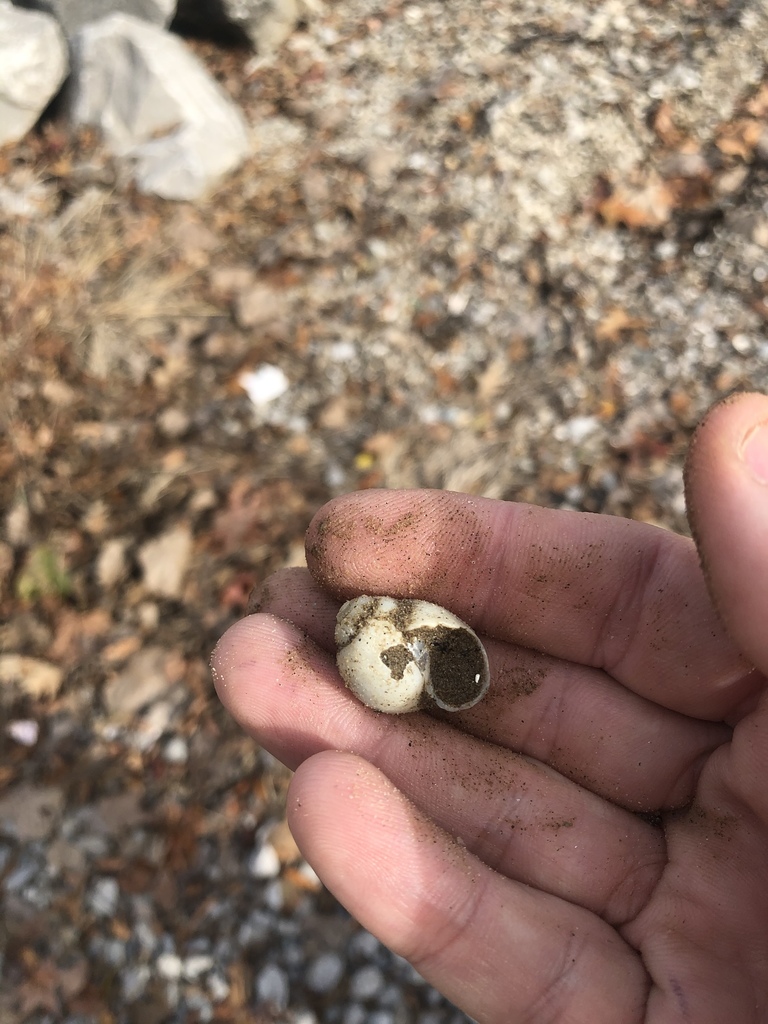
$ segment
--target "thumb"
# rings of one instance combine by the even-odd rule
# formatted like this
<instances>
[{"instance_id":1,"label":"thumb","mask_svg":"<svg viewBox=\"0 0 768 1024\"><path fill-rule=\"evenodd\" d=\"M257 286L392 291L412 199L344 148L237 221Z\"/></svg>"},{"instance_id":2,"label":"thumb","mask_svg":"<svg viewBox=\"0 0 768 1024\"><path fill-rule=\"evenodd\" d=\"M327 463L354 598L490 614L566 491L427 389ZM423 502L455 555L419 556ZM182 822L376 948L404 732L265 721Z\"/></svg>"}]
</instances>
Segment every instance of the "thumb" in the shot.
<instances>
[{"instance_id":1,"label":"thumb","mask_svg":"<svg viewBox=\"0 0 768 1024\"><path fill-rule=\"evenodd\" d=\"M730 397L712 408L696 431L686 462L685 485L689 519L715 605L731 635L745 656L764 673L768 673L768 396L754 393L742 393Z\"/></svg>"}]
</instances>

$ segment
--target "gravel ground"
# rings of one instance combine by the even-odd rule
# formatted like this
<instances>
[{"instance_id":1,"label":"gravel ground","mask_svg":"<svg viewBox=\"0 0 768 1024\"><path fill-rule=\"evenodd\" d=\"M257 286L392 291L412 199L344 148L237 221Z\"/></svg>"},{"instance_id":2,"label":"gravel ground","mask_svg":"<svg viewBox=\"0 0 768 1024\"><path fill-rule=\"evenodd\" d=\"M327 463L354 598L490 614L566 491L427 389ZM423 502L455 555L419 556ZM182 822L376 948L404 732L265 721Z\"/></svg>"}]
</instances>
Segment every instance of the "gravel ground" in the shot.
<instances>
[{"instance_id":1,"label":"gravel ground","mask_svg":"<svg viewBox=\"0 0 768 1024\"><path fill-rule=\"evenodd\" d=\"M681 466L692 428L711 402L735 389L768 385L768 86L765 65L768 12L763 2L639 3L352 0L324 7L267 63L199 39L189 43L242 107L254 128L255 156L207 203L171 205L136 194L93 136L71 137L55 119L17 146L0 150L0 469L0 707L0 1023L278 1021L306 1024L443 1024L467 1020L344 913L303 861L283 821L287 772L230 724L213 697L206 659L219 634L244 611L251 587L279 566L302 564L302 534L315 508L332 495L364 487L427 486L627 516L686 532Z\"/></svg>"}]
</instances>

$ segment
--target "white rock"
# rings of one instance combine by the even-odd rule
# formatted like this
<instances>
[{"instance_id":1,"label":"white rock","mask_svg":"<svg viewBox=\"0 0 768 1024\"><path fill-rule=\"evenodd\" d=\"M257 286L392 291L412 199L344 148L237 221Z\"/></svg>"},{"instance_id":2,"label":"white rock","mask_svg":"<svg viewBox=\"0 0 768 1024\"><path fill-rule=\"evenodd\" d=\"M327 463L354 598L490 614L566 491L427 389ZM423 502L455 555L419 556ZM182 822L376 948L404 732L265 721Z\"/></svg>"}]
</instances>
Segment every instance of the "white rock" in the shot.
<instances>
[{"instance_id":1,"label":"white rock","mask_svg":"<svg viewBox=\"0 0 768 1024\"><path fill-rule=\"evenodd\" d=\"M97 558L96 567L96 576L101 586L106 589L111 589L127 572L126 552L129 541L125 538L112 538L104 542Z\"/></svg>"},{"instance_id":2,"label":"white rock","mask_svg":"<svg viewBox=\"0 0 768 1024\"><path fill-rule=\"evenodd\" d=\"M188 746L185 740L181 736L177 736L170 739L165 745L163 749L163 757L167 764L183 764L187 762L188 758Z\"/></svg>"},{"instance_id":3,"label":"white rock","mask_svg":"<svg viewBox=\"0 0 768 1024\"><path fill-rule=\"evenodd\" d=\"M97 126L115 153L130 160L138 189L169 199L188 200L202 196L222 177L236 167L250 149L247 125L240 111L180 40L155 26L125 14L114 14L83 27L72 38L73 83L68 102L73 123Z\"/></svg>"},{"instance_id":4,"label":"white rock","mask_svg":"<svg viewBox=\"0 0 768 1024\"><path fill-rule=\"evenodd\" d=\"M254 877L260 879L269 879L276 878L280 873L281 866L279 857L274 847L270 844L265 844L251 854L248 865L250 874Z\"/></svg>"},{"instance_id":5,"label":"white rock","mask_svg":"<svg viewBox=\"0 0 768 1024\"><path fill-rule=\"evenodd\" d=\"M192 552L192 539L190 531L184 526L178 526L145 543L138 552L138 559L143 569L144 583L147 591L160 597L177 598L181 595L183 582Z\"/></svg>"},{"instance_id":6,"label":"white rock","mask_svg":"<svg viewBox=\"0 0 768 1024\"><path fill-rule=\"evenodd\" d=\"M247 393L250 400L256 408L260 408L280 397L288 388L290 383L286 375L279 367L265 363L256 370L247 372L240 375L238 382Z\"/></svg>"},{"instance_id":7,"label":"white rock","mask_svg":"<svg viewBox=\"0 0 768 1024\"><path fill-rule=\"evenodd\" d=\"M214 1003L218 1003L223 1001L228 998L231 988L225 977L213 971L206 980L206 987L211 998Z\"/></svg>"},{"instance_id":8,"label":"white rock","mask_svg":"<svg viewBox=\"0 0 768 1024\"><path fill-rule=\"evenodd\" d=\"M289 982L286 974L280 967L274 964L267 964L260 972L256 980L255 991L257 1004L267 1005L276 1010L282 1010L286 1008L289 998Z\"/></svg>"},{"instance_id":9,"label":"white rock","mask_svg":"<svg viewBox=\"0 0 768 1024\"><path fill-rule=\"evenodd\" d=\"M553 432L556 439L560 441L568 441L578 445L600 427L600 419L595 416L576 416L556 426Z\"/></svg>"},{"instance_id":10,"label":"white rock","mask_svg":"<svg viewBox=\"0 0 768 1024\"><path fill-rule=\"evenodd\" d=\"M307 970L305 979L307 987L312 991L319 994L331 992L339 982L344 972L344 965L341 959L336 953L322 953L312 961Z\"/></svg>"},{"instance_id":11,"label":"white rock","mask_svg":"<svg viewBox=\"0 0 768 1024\"><path fill-rule=\"evenodd\" d=\"M170 685L165 669L165 665L167 653L163 647L151 646L135 653L121 672L106 682L102 692L102 697L106 710L112 719L131 719L142 707L152 704L168 691Z\"/></svg>"},{"instance_id":12,"label":"white rock","mask_svg":"<svg viewBox=\"0 0 768 1024\"><path fill-rule=\"evenodd\" d=\"M108 876L95 879L88 893L87 901L89 908L97 917L111 917L117 912L120 891L117 880Z\"/></svg>"},{"instance_id":13,"label":"white rock","mask_svg":"<svg viewBox=\"0 0 768 1024\"><path fill-rule=\"evenodd\" d=\"M137 749L144 752L150 750L158 741L162 735L169 727L173 716L174 708L170 702L161 700L148 707L136 724L136 728L128 735L129 742Z\"/></svg>"},{"instance_id":14,"label":"white rock","mask_svg":"<svg viewBox=\"0 0 768 1024\"><path fill-rule=\"evenodd\" d=\"M181 958L177 955L173 953L163 953L157 958L156 965L156 969L159 975L167 980L177 980L182 976L183 964Z\"/></svg>"},{"instance_id":15,"label":"white rock","mask_svg":"<svg viewBox=\"0 0 768 1024\"><path fill-rule=\"evenodd\" d=\"M32 747L37 743L39 736L39 723L31 719L21 719L9 722L6 727L6 732L8 736L21 746Z\"/></svg>"},{"instance_id":16,"label":"white rock","mask_svg":"<svg viewBox=\"0 0 768 1024\"><path fill-rule=\"evenodd\" d=\"M62 31L53 19L43 12L18 9L4 0L0 0L0 145L18 140L34 125L52 97L57 93L68 71L67 45Z\"/></svg>"},{"instance_id":17,"label":"white rock","mask_svg":"<svg viewBox=\"0 0 768 1024\"><path fill-rule=\"evenodd\" d=\"M183 963L183 974L185 979L191 981L195 980L212 969L214 965L214 961L212 957L201 954L196 954L186 958Z\"/></svg>"}]
</instances>

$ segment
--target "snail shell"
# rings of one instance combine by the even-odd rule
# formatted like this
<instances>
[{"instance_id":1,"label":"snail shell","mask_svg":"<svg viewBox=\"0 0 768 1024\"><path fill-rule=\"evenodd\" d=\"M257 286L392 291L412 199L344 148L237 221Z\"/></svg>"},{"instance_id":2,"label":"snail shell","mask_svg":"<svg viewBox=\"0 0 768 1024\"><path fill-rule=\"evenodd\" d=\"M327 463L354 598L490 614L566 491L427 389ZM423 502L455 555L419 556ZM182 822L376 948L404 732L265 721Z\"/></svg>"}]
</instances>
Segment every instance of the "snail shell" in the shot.
<instances>
[{"instance_id":1,"label":"snail shell","mask_svg":"<svg viewBox=\"0 0 768 1024\"><path fill-rule=\"evenodd\" d=\"M446 609L427 601L386 597L360 596L345 603L339 610L335 632L338 669L348 688L369 707L392 714L411 712L432 705L450 711L464 710L473 706L486 694L490 680L488 658L481 641L469 626Z\"/></svg>"}]
</instances>

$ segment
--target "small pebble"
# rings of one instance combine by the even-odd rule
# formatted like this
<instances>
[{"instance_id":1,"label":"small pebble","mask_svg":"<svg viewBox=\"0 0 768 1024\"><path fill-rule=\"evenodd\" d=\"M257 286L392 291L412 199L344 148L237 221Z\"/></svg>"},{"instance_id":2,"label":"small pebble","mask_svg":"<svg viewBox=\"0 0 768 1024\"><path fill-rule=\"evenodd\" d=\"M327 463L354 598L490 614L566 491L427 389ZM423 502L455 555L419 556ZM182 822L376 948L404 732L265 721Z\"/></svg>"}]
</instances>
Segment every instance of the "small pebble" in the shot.
<instances>
[{"instance_id":1,"label":"small pebble","mask_svg":"<svg viewBox=\"0 0 768 1024\"><path fill-rule=\"evenodd\" d=\"M196 1019L202 1024L208 1024L213 1018L213 1009L209 1000L199 992L190 992L185 995L185 1000L189 1009L196 1015Z\"/></svg>"},{"instance_id":2,"label":"small pebble","mask_svg":"<svg viewBox=\"0 0 768 1024\"><path fill-rule=\"evenodd\" d=\"M182 960L178 955L171 953L163 953L158 958L155 965L158 972L162 977L168 980L176 980L181 977L183 966Z\"/></svg>"},{"instance_id":3,"label":"small pebble","mask_svg":"<svg viewBox=\"0 0 768 1024\"><path fill-rule=\"evenodd\" d=\"M347 1007L342 1018L342 1024L366 1024L367 1016L367 1010L359 1004L353 1003Z\"/></svg>"},{"instance_id":4,"label":"small pebble","mask_svg":"<svg viewBox=\"0 0 768 1024\"><path fill-rule=\"evenodd\" d=\"M230 990L230 986L224 976L216 972L212 972L206 980L206 985L211 998L214 1003L219 1003L224 1001L229 996Z\"/></svg>"},{"instance_id":5,"label":"small pebble","mask_svg":"<svg viewBox=\"0 0 768 1024\"><path fill-rule=\"evenodd\" d=\"M279 367L268 364L264 364L254 371L242 373L238 379L238 383L246 392L253 405L257 408L267 405L283 394L289 388L290 383L287 377Z\"/></svg>"},{"instance_id":6,"label":"small pebble","mask_svg":"<svg viewBox=\"0 0 768 1024\"><path fill-rule=\"evenodd\" d=\"M354 957L358 956L367 960L373 960L380 954L383 948L378 939L372 933L362 930L355 933L349 941L348 948L350 955Z\"/></svg>"},{"instance_id":7,"label":"small pebble","mask_svg":"<svg viewBox=\"0 0 768 1024\"><path fill-rule=\"evenodd\" d=\"M264 942L272 932L274 927L274 918L264 910L255 909L241 925L238 931L238 941L240 945L245 947Z\"/></svg>"},{"instance_id":8,"label":"small pebble","mask_svg":"<svg viewBox=\"0 0 768 1024\"><path fill-rule=\"evenodd\" d=\"M204 955L194 955L185 959L183 963L183 974L186 980L193 981L199 978L200 976L213 968L214 962L212 957Z\"/></svg>"},{"instance_id":9,"label":"small pebble","mask_svg":"<svg viewBox=\"0 0 768 1024\"><path fill-rule=\"evenodd\" d=\"M39 736L39 725L37 721L29 719L12 720L6 727L6 732L10 738L20 745L28 747L32 747L37 743Z\"/></svg>"},{"instance_id":10,"label":"small pebble","mask_svg":"<svg viewBox=\"0 0 768 1024\"><path fill-rule=\"evenodd\" d=\"M324 953L314 959L307 970L306 979L306 985L312 991L319 994L331 992L339 982L344 972L344 965L340 957L334 953Z\"/></svg>"},{"instance_id":11,"label":"small pebble","mask_svg":"<svg viewBox=\"0 0 768 1024\"><path fill-rule=\"evenodd\" d=\"M168 407L161 412L158 418L157 422L160 429L167 437L174 438L179 438L189 429L190 423L190 417L185 411L176 407Z\"/></svg>"},{"instance_id":12,"label":"small pebble","mask_svg":"<svg viewBox=\"0 0 768 1024\"><path fill-rule=\"evenodd\" d=\"M118 882L113 878L97 878L91 887L87 901L90 910L98 917L113 917L117 910L120 892Z\"/></svg>"},{"instance_id":13,"label":"small pebble","mask_svg":"<svg viewBox=\"0 0 768 1024\"><path fill-rule=\"evenodd\" d=\"M396 1017L394 1012L387 1010L378 1010L368 1014L367 1024L395 1024Z\"/></svg>"},{"instance_id":14,"label":"small pebble","mask_svg":"<svg viewBox=\"0 0 768 1024\"><path fill-rule=\"evenodd\" d=\"M356 1000L364 1001L374 998L382 989L385 983L383 974L377 966L371 964L362 967L355 971L350 980L349 989L350 996Z\"/></svg>"},{"instance_id":15,"label":"small pebble","mask_svg":"<svg viewBox=\"0 0 768 1024\"><path fill-rule=\"evenodd\" d=\"M265 906L270 910L276 913L281 911L285 902L282 884L279 879L275 879L264 888L262 899Z\"/></svg>"},{"instance_id":16,"label":"small pebble","mask_svg":"<svg viewBox=\"0 0 768 1024\"><path fill-rule=\"evenodd\" d=\"M188 746L185 740L181 737L172 737L165 745L163 749L163 759L170 764L183 764L187 762L188 758Z\"/></svg>"},{"instance_id":17,"label":"small pebble","mask_svg":"<svg viewBox=\"0 0 768 1024\"><path fill-rule=\"evenodd\" d=\"M291 1024L317 1024L317 1016L312 1010L298 1010L293 1013L291 1020Z\"/></svg>"},{"instance_id":18,"label":"small pebble","mask_svg":"<svg viewBox=\"0 0 768 1024\"><path fill-rule=\"evenodd\" d=\"M322 883L319 877L311 866L303 860L298 866L297 870L309 887L318 892L322 887Z\"/></svg>"},{"instance_id":19,"label":"small pebble","mask_svg":"<svg viewBox=\"0 0 768 1024\"><path fill-rule=\"evenodd\" d=\"M105 939L101 939L97 942L92 943L90 952L94 959L100 960L113 968L123 968L127 961L127 950L125 942L115 938Z\"/></svg>"},{"instance_id":20,"label":"small pebble","mask_svg":"<svg viewBox=\"0 0 768 1024\"><path fill-rule=\"evenodd\" d=\"M257 978L255 988L257 1005L268 1005L276 1010L283 1010L287 1007L289 998L289 983L285 972L275 964L268 964L262 969Z\"/></svg>"},{"instance_id":21,"label":"small pebble","mask_svg":"<svg viewBox=\"0 0 768 1024\"><path fill-rule=\"evenodd\" d=\"M401 1006L403 998L402 993L403 989L401 984L389 983L379 993L377 1002L380 1007L397 1008Z\"/></svg>"},{"instance_id":22,"label":"small pebble","mask_svg":"<svg viewBox=\"0 0 768 1024\"><path fill-rule=\"evenodd\" d=\"M121 973L122 995L126 1002L131 1003L135 1002L143 995L148 983L150 979L150 968L144 964L129 967Z\"/></svg>"},{"instance_id":23,"label":"small pebble","mask_svg":"<svg viewBox=\"0 0 768 1024\"><path fill-rule=\"evenodd\" d=\"M249 858L248 867L250 874L257 879L274 879L280 874L281 866L277 852L271 844L265 843L251 854Z\"/></svg>"},{"instance_id":24,"label":"small pebble","mask_svg":"<svg viewBox=\"0 0 768 1024\"><path fill-rule=\"evenodd\" d=\"M43 871L43 865L37 857L30 855L29 851L25 850L4 880L3 887L6 892L19 893Z\"/></svg>"}]
</instances>

